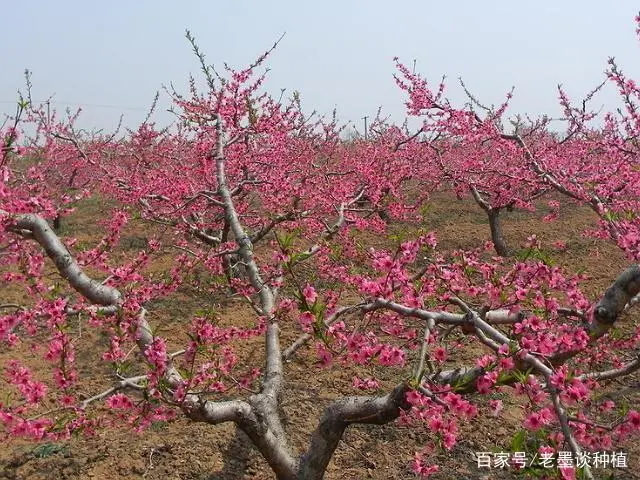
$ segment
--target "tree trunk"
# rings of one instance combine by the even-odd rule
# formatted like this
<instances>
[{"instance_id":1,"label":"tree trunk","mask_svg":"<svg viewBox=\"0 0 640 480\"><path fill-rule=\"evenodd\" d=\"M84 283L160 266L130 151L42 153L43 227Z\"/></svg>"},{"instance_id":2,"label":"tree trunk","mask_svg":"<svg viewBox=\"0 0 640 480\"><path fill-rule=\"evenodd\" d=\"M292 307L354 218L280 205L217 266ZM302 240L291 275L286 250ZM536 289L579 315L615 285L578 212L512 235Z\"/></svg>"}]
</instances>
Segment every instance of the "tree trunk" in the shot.
<instances>
[{"instance_id":1,"label":"tree trunk","mask_svg":"<svg viewBox=\"0 0 640 480\"><path fill-rule=\"evenodd\" d=\"M503 235L500 219L500 209L493 208L487 211L487 215L488 215L492 241L497 254L503 257L510 257L514 252L508 247Z\"/></svg>"}]
</instances>

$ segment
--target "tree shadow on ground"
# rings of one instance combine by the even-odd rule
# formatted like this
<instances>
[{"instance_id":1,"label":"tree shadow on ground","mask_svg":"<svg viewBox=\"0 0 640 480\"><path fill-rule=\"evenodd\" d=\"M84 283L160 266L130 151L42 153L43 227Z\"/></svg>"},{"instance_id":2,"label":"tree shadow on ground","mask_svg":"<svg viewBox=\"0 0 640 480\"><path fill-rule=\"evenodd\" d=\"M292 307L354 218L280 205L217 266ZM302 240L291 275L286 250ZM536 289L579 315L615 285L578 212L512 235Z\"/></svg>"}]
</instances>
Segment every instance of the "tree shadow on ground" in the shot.
<instances>
[{"instance_id":1,"label":"tree shadow on ground","mask_svg":"<svg viewBox=\"0 0 640 480\"><path fill-rule=\"evenodd\" d=\"M240 429L236 427L235 435L226 448L222 453L222 457L224 466L221 470L210 475L206 480L227 480L243 478L247 474L251 475L254 462L251 461L251 457L254 452L253 446L248 436Z\"/></svg>"}]
</instances>

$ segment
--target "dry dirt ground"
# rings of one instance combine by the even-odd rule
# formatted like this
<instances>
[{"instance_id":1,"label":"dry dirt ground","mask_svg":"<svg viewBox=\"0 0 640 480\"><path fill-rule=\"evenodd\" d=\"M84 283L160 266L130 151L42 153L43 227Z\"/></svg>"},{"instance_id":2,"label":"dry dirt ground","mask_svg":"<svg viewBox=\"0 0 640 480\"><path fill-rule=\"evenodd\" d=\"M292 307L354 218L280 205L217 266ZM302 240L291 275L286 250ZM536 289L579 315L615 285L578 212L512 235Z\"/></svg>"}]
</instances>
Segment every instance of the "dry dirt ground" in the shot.
<instances>
[{"instance_id":1,"label":"dry dirt ground","mask_svg":"<svg viewBox=\"0 0 640 480\"><path fill-rule=\"evenodd\" d=\"M211 426L180 419L171 422L155 424L141 435L124 428L109 428L90 438L75 438L69 442L37 445L0 437L3 444L0 454L0 479L99 479L200 480L269 479L273 477L268 467L244 435L230 425ZM595 299L627 264L623 255L608 243L583 236L581 232L593 226L594 217L588 209L564 204L559 219L552 223L541 222L548 209L542 201L538 213L512 212L505 215L504 230L510 245L517 246L534 232L556 261L574 271L584 271L590 278L585 289ZM413 455L428 439L427 431L390 424L385 426L356 426L348 429L327 472L326 479L392 479L415 478L409 467ZM353 394L351 383L356 370L342 368L324 369L317 366L313 355L303 350L286 367L285 412L288 430L295 446L303 448L324 406L332 399L344 394ZM462 428L461 440L449 455L438 457L442 469L433 479L497 479L518 478L513 473L495 470L479 470L471 454L478 451L508 451L512 437L521 428L522 412L518 400L507 391L499 395L506 406L499 418L481 416ZM475 204L446 195L435 195L425 215L424 226L437 232L440 250L477 247L488 238L489 231L486 217ZM178 347L184 338L183 327L197 310L205 306L211 300L185 290L152 307L150 320ZM96 361L96 351L106 345L105 338L85 328L78 344L77 360L83 380L80 388L87 396L102 391L110 385L110 371ZM65 221L63 233L89 244L101 235L92 217L105 207L93 199L83 205ZM640 479L640 449L637 444L623 446L628 453L629 469L612 471L595 471L597 478ZM138 221L130 223L123 237L123 248L133 250L144 244L145 225ZM36 368L41 361L41 352L10 350L0 345L0 363L15 357ZM220 307L225 322L251 322L251 313L240 306L226 303ZM357 370L360 375L374 375L382 380L382 386L396 385L402 372L376 367ZM638 408L638 378L634 376L611 388L626 396L632 407ZM261 344L254 340L239 347L242 361L248 365L260 358ZM475 352L462 350L449 360L448 365L468 364ZM550 244L557 239L566 242L567 250L554 250ZM5 288L3 299L14 298L18 294ZM287 345L297 334L284 334L283 344ZM471 396L481 406L488 399ZM629 317L623 320L629 324L635 319ZM8 387L0 386L1 396Z\"/></svg>"}]
</instances>

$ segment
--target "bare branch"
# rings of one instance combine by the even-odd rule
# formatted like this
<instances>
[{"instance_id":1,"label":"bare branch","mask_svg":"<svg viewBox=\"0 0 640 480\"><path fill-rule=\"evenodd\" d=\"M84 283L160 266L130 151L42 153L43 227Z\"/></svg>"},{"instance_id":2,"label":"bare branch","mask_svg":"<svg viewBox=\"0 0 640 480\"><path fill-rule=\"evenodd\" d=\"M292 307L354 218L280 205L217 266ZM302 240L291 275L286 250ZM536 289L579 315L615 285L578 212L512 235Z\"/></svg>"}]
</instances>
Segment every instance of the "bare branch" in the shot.
<instances>
[{"instance_id":1,"label":"bare branch","mask_svg":"<svg viewBox=\"0 0 640 480\"><path fill-rule=\"evenodd\" d=\"M139 385L139 381L140 382L147 379L147 375L140 375L142 376L133 377L124 379L118 382L112 387L106 390L83 401L80 405L80 409L84 410L93 402L101 400L106 397L111 395L116 392L123 389L132 388L137 390L141 390L146 387Z\"/></svg>"},{"instance_id":2,"label":"bare branch","mask_svg":"<svg viewBox=\"0 0 640 480\"><path fill-rule=\"evenodd\" d=\"M582 381L591 379L592 380L600 381L605 380L610 380L630 374L640 369L640 356L618 368L608 370L599 372L591 372L577 376L576 378Z\"/></svg>"}]
</instances>

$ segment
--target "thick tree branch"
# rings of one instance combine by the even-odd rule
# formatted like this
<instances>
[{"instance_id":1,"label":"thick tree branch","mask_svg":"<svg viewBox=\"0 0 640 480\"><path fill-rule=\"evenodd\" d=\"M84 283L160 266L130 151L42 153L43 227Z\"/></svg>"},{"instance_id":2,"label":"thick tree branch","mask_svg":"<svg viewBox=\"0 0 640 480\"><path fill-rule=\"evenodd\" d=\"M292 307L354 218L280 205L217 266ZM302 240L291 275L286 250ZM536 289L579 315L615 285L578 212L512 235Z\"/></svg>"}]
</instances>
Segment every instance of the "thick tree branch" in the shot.
<instances>
[{"instance_id":1,"label":"thick tree branch","mask_svg":"<svg viewBox=\"0 0 640 480\"><path fill-rule=\"evenodd\" d=\"M629 267L619 275L615 281L605 292L603 296L596 306L594 312L594 318L598 325L607 329L616 321L618 317L640 292L640 265L634 264Z\"/></svg>"},{"instance_id":2,"label":"thick tree branch","mask_svg":"<svg viewBox=\"0 0 640 480\"><path fill-rule=\"evenodd\" d=\"M258 293L262 315L267 319L265 346L266 356L265 375L261 393L252 397L250 401L252 414L260 417L255 421L241 420L238 424L249 436L265 457L280 478L293 478L293 461L278 409L279 397L282 388L283 366L280 346L278 321L274 315L275 294L263 279L253 254L253 245L238 216L228 184L225 172L224 141L224 131L221 117L217 114L215 150L211 154L215 162L218 191L224 205L225 218L238 246L238 255L245 265L249 280Z\"/></svg>"},{"instance_id":3,"label":"thick tree branch","mask_svg":"<svg viewBox=\"0 0 640 480\"><path fill-rule=\"evenodd\" d=\"M70 252L44 219L36 215L30 214L15 215L15 221L8 226L8 230L27 238L35 239L44 249L49 258L53 261L60 275L77 291L93 303L106 306L117 304L121 301L121 294L117 289L110 287L90 278L86 275ZM0 210L0 215L9 213Z\"/></svg>"},{"instance_id":4,"label":"thick tree branch","mask_svg":"<svg viewBox=\"0 0 640 480\"><path fill-rule=\"evenodd\" d=\"M353 423L382 425L395 420L402 410L408 410L411 406L406 402L405 395L411 389L406 385L399 385L390 393L381 397L362 396L345 397L330 404L325 410L316 429L312 434L309 448L306 453L302 456L300 468L300 478L311 480L322 479L325 471L346 428Z\"/></svg>"}]
</instances>

